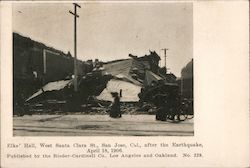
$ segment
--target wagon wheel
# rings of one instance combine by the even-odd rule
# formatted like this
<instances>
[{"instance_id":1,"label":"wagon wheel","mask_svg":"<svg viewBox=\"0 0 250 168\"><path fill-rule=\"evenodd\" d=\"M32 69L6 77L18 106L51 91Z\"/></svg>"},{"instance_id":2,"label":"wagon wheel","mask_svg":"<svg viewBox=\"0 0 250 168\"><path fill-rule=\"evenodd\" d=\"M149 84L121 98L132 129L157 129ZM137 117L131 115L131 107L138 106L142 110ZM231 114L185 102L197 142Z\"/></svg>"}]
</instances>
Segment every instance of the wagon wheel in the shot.
<instances>
[{"instance_id":1,"label":"wagon wheel","mask_svg":"<svg viewBox=\"0 0 250 168\"><path fill-rule=\"evenodd\" d=\"M167 119L173 121L171 122L177 123L183 121L185 121L180 118L181 115L177 113L173 113L173 110L176 111L179 109L173 108L175 109L171 109L169 114L166 115Z\"/></svg>"},{"instance_id":2,"label":"wagon wheel","mask_svg":"<svg viewBox=\"0 0 250 168\"><path fill-rule=\"evenodd\" d=\"M178 123L185 120L180 119L176 114L173 115L169 114L171 115L167 115L167 119L174 123Z\"/></svg>"},{"instance_id":3,"label":"wagon wheel","mask_svg":"<svg viewBox=\"0 0 250 168\"><path fill-rule=\"evenodd\" d=\"M171 109L173 110L177 112L178 113L174 113L170 112L170 114L167 114L167 119L172 121L173 122L177 123L180 122L187 120L185 119L190 119L187 113L186 115L185 112L183 109L179 108L173 108L175 109Z\"/></svg>"},{"instance_id":4,"label":"wagon wheel","mask_svg":"<svg viewBox=\"0 0 250 168\"><path fill-rule=\"evenodd\" d=\"M184 113L186 112L182 109L180 109L180 119L181 121L185 121L187 119L188 115Z\"/></svg>"},{"instance_id":5,"label":"wagon wheel","mask_svg":"<svg viewBox=\"0 0 250 168\"><path fill-rule=\"evenodd\" d=\"M182 115L185 119L183 120L189 119L191 119L195 116L191 115L190 117L190 114L186 112L186 111L181 108L180 111L181 117Z\"/></svg>"}]
</instances>

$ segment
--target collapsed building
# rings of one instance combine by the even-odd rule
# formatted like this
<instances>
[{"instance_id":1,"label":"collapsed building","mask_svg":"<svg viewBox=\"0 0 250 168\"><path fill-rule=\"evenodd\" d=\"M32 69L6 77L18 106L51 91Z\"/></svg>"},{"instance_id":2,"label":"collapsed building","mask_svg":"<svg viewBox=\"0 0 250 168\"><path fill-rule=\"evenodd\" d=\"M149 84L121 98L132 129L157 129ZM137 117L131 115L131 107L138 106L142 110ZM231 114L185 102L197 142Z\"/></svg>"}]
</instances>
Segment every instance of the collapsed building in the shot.
<instances>
[{"instance_id":1,"label":"collapsed building","mask_svg":"<svg viewBox=\"0 0 250 168\"><path fill-rule=\"evenodd\" d=\"M103 65L104 73L110 74L115 78L108 82L107 87L103 91L96 99L102 100L109 101L113 100L110 94L112 92L116 92L120 93L121 101L124 102L137 102L140 100L139 95L141 92L142 88L150 86L156 84L154 83L162 82L166 81L164 74L160 74L160 67L158 66L160 59L159 55L154 51L150 51L150 54L145 56L139 57L129 54L130 59L118 60L108 62Z\"/></svg>"},{"instance_id":2,"label":"collapsed building","mask_svg":"<svg viewBox=\"0 0 250 168\"><path fill-rule=\"evenodd\" d=\"M116 92L120 93L121 101L124 102L139 102L139 93L141 92L141 88L145 85L149 85L155 80L162 80L162 78L151 71L149 72L150 68L156 70L155 68L161 58L154 52L150 52L150 54L143 57L138 57L130 55L131 59L118 60L112 61L104 64L103 66L105 73L111 74L114 78L109 81L106 88L103 91L96 99L102 100L109 101L113 100L110 94L112 92Z\"/></svg>"},{"instance_id":3,"label":"collapsed building","mask_svg":"<svg viewBox=\"0 0 250 168\"><path fill-rule=\"evenodd\" d=\"M92 60L84 61L77 60L78 77L78 92L75 94L73 87L73 76L74 60L69 52L67 54L26 37L13 33L14 42L13 49L13 66L14 104L34 104L44 106L45 103L52 102L51 107L55 107L55 104L63 104L62 108L66 111L73 107L79 107L90 103L98 106L98 102L109 102L113 100L111 93L116 91L120 96L120 100L125 103L150 102L157 93L168 93L178 89L177 79L175 75L166 71L166 67L159 67L160 56L154 51L149 51L149 55L137 56L129 54L127 59L116 60L107 62L102 62L96 59L94 62ZM76 109L70 109L73 111Z\"/></svg>"},{"instance_id":4,"label":"collapsed building","mask_svg":"<svg viewBox=\"0 0 250 168\"><path fill-rule=\"evenodd\" d=\"M47 99L53 97L52 95L58 99L65 99L64 93L55 93L55 92L71 86L72 80L72 76L74 73L74 59L70 52L65 53L52 47L50 47L42 43L21 35L17 33L13 33L13 105L19 104L19 105L23 104L27 100L32 100L38 96L46 92L44 99ZM98 66L102 64L97 58L95 61L89 60L85 61L77 60L77 66L78 76L80 77L85 75L93 70L95 66ZM68 94L72 91L69 89ZM52 94L47 93L48 92L52 92Z\"/></svg>"},{"instance_id":5,"label":"collapsed building","mask_svg":"<svg viewBox=\"0 0 250 168\"><path fill-rule=\"evenodd\" d=\"M38 89L47 83L62 80L72 75L73 74L74 62L73 58L70 53L64 53L61 51L47 46L42 43L33 40L29 38L13 32L13 92L14 104L21 103L30 96ZM78 60L78 71L80 75L84 75L84 65L82 61Z\"/></svg>"}]
</instances>

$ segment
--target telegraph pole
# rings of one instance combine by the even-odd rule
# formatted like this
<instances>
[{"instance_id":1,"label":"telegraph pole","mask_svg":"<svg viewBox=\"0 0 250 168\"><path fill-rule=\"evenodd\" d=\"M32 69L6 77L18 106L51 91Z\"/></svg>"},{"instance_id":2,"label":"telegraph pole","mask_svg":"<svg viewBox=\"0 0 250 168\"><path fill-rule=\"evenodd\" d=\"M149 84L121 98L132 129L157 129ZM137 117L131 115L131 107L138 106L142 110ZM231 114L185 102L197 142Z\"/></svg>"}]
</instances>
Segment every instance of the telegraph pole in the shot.
<instances>
[{"instance_id":1,"label":"telegraph pole","mask_svg":"<svg viewBox=\"0 0 250 168\"><path fill-rule=\"evenodd\" d=\"M166 57L166 51L170 49L165 48L161 50L164 50L164 65L167 71L166 64L166 59L167 55Z\"/></svg>"},{"instance_id":2,"label":"telegraph pole","mask_svg":"<svg viewBox=\"0 0 250 168\"><path fill-rule=\"evenodd\" d=\"M74 15L74 91L76 92L78 91L77 82L78 73L77 70L77 17L79 17L79 15L77 15L77 7L81 8L81 6L76 3L73 3L74 7L74 12L70 11L68 12L73 15Z\"/></svg>"}]
</instances>

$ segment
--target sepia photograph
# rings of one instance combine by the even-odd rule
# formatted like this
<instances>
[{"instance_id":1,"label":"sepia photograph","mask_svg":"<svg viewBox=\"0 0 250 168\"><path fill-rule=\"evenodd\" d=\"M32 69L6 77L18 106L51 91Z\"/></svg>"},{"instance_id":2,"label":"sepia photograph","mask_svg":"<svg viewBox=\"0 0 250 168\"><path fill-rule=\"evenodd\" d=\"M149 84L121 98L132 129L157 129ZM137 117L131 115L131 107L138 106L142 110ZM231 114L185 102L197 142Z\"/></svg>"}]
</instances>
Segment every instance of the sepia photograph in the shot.
<instances>
[{"instance_id":1,"label":"sepia photograph","mask_svg":"<svg viewBox=\"0 0 250 168\"><path fill-rule=\"evenodd\" d=\"M126 2L120 3L110 2L100 3L82 2L80 3L14 3L12 8L13 62L13 136L194 136L193 79L193 2L171 3L130 3Z\"/></svg>"},{"instance_id":2,"label":"sepia photograph","mask_svg":"<svg viewBox=\"0 0 250 168\"><path fill-rule=\"evenodd\" d=\"M82 167L97 168L120 167L124 168L141 167L249 167L249 36L249 1L179 1L175 0L111 1L102 0L98 1L0 1L0 62L1 66L0 135L1 139L0 150L0 167L11 168L39 168L43 167L54 168Z\"/></svg>"}]
</instances>

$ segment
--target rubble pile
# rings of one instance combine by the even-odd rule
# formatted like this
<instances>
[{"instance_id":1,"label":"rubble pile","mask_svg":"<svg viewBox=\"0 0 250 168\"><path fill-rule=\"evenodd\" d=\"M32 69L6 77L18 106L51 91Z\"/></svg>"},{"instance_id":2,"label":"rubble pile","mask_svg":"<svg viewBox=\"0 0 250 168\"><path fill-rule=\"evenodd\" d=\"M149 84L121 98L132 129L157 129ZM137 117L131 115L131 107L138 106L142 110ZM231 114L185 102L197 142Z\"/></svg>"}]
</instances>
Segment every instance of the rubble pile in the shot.
<instances>
[{"instance_id":1,"label":"rubble pile","mask_svg":"<svg viewBox=\"0 0 250 168\"><path fill-rule=\"evenodd\" d=\"M110 61L110 62L94 64L91 60L87 62L91 68L85 75L77 76L78 86L78 92L74 92L73 83L74 77L65 76L65 80L51 82L46 84L25 100L25 108L32 113L39 114L43 113L54 114L99 114L101 115L109 113L110 108L109 106L113 100L111 92L118 92L121 104L121 110L123 114L155 114L157 107L156 103L154 101L156 95L161 94L166 94L178 88L176 81L176 76L163 73L164 71L158 66L160 58L156 52L150 50L150 54L142 57L138 57L130 54L128 59Z\"/></svg>"}]
</instances>

